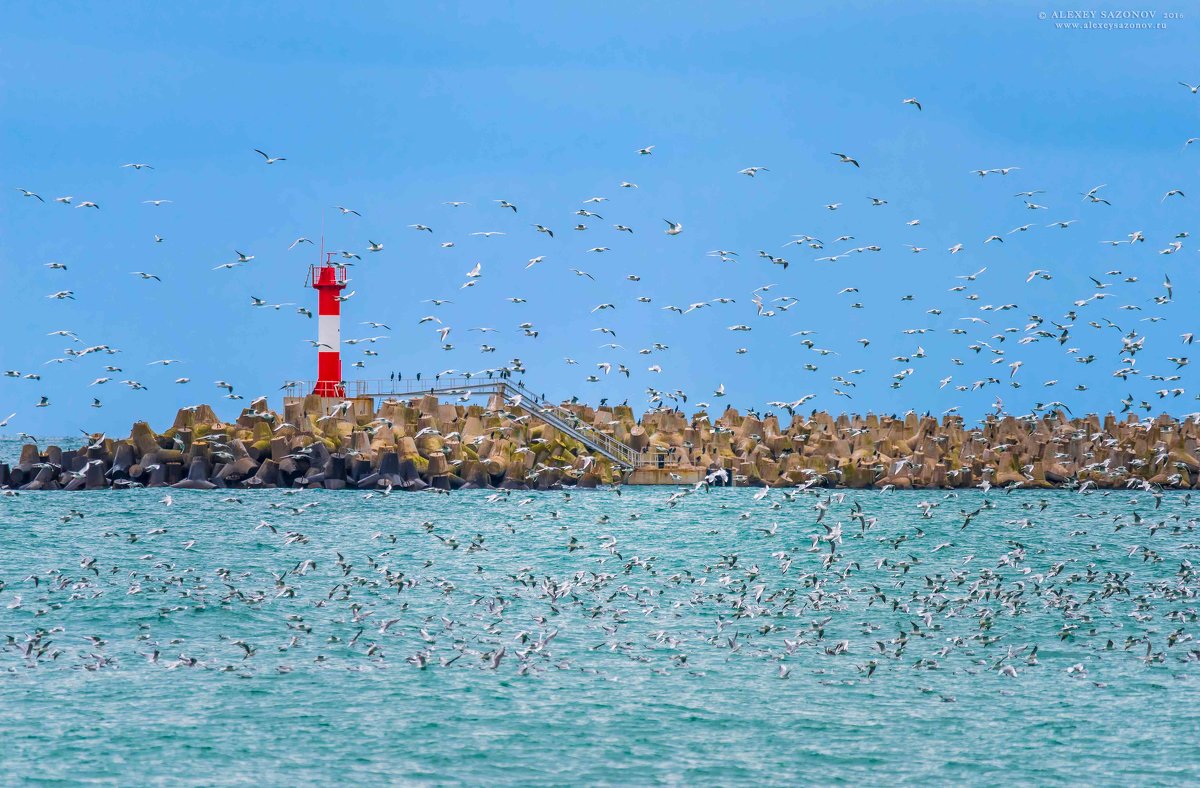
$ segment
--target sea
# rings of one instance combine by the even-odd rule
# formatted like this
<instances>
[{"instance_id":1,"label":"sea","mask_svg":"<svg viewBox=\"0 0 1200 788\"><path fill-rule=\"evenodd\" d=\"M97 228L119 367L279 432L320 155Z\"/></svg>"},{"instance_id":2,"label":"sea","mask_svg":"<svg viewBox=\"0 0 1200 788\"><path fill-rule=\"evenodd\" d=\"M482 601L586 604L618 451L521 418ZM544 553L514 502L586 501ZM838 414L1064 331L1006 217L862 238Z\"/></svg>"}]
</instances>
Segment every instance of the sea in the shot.
<instances>
[{"instance_id":1,"label":"sea","mask_svg":"<svg viewBox=\"0 0 1200 788\"><path fill-rule=\"evenodd\" d=\"M1179 784L1200 782L1199 532L1200 496L1159 491L803 491L627 486L618 491L410 493L140 490L0 494L0 764L8 784L415 785ZM0 458L14 461L19 444L5 440Z\"/></svg>"}]
</instances>

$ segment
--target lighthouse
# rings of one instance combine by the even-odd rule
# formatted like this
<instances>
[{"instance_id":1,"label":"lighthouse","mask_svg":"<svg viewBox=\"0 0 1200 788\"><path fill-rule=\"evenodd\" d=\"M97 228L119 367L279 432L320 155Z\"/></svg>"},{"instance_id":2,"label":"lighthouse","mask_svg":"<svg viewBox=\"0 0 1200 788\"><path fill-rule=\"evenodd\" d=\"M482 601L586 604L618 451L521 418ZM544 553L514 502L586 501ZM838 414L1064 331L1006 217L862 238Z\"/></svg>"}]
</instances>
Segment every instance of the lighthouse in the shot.
<instances>
[{"instance_id":1,"label":"lighthouse","mask_svg":"<svg viewBox=\"0 0 1200 788\"><path fill-rule=\"evenodd\" d=\"M324 266L310 266L309 278L312 287L318 291L318 377L312 393L324 397L344 399L345 395L340 356L340 305L339 294L347 282L346 268L330 264L329 259L333 253L328 253Z\"/></svg>"}]
</instances>

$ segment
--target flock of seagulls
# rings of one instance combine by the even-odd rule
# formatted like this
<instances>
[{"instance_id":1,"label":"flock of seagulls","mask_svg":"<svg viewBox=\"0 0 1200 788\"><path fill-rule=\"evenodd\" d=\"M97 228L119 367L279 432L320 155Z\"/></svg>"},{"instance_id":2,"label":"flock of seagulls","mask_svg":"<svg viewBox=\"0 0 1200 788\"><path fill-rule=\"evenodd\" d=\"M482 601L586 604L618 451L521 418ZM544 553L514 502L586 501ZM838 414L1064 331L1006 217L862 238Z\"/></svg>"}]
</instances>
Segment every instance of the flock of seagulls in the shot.
<instances>
[{"instance_id":1,"label":"flock of seagulls","mask_svg":"<svg viewBox=\"0 0 1200 788\"><path fill-rule=\"evenodd\" d=\"M817 489L715 490L721 470L691 486L577 492L468 491L456 496L407 496L399 506L388 487L363 494L302 490L168 494L135 508L122 492L88 500L1 490L8 557L0 576L0 671L14 676L46 671L145 674L176 670L245 677L342 671L483 676L515 685L557 675L629 687L642 677L728 678L789 688L861 686L878 699L887 687L934 706L957 703L956 691L1090 696L1091 708L1111 707L1112 685L1159 688L1190 678L1200 666L1196 633L1200 576L1190 559L1200 547L1191 492L1167 493L1146 481L1118 491L1077 484L1072 493L989 488L905 493ZM719 378L732 355L757 357L762 335L791 342L788 356L763 353L762 370L784 371L789 389L765 405L778 411L870 401L878 381L891 390L934 386L965 406L1005 413L1005 399L1032 400L1034 413L1063 408L1100 376L1124 414L1188 406L1193 282L1186 214L1188 184L1158 184L1145 202L1182 226L1168 234L1133 224L1106 235L1131 197L1116 184L1045 185L1030 162L960 171L996 225L973 237L960 236L873 182L869 152L832 152L820 147L821 162L857 184L814 196L807 217L821 217L821 232L796 226L745 249L725 242L684 211L639 211L636 200L660 174L651 166L613 175L611 195L594 194L550 216L492 195L436 203L389 235L362 232L355 248L332 251L332 260L357 280L411 242L450 261L442 291L403 294L419 311L354 316L344 346L349 368L395 373L382 356L402 332L447 354L454 366L432 376L526 375L529 355L585 389L613 380L641 387L651 408L709 408L739 395L739 381ZM45 376L74 376L97 410L114 388L129 398L160 384L191 387L189 352L163 356L80 332L82 305L108 298L77 283L74 261L38 261L49 322L36 330L66 348L31 368L0 369L0 429L20 425L25 410L55 407L41 388ZM628 252L648 234L664 245L713 240L700 264L738 270L745 287L697 296L704 279L651 289L651 264ZM195 276L235 277L267 260L312 253L314 241L300 236L284 249L227 249ZM537 276L589 295L589 307L556 325L523 286ZM244 308L312 335L314 311L274 293L246 287ZM16 187L20 208L104 218L105 195L84 200ZM867 260L911 266L938 290L873 292ZM674 384L686 337L702 336L706 352L688 358L713 376L701 391ZM115 285L150 293L180 273L133 262ZM770 161L720 174L746 190L787 175L787 164ZM503 264L445 253L506 244L506 236L529 246ZM844 309L845 325L814 325L808 308L817 298ZM540 350L551 335L570 331L577 351L557 361ZM246 159L277 174L299 162L252 148ZM437 219L451 211L478 221L471 232L444 235ZM921 100L895 97L891 108L913 122L927 122ZM1048 252L1066 238L1086 263L1083 272ZM665 145L628 148L630 161L653 166ZM858 322L885 297L898 321ZM152 179L160 169L141 161L120 165L131 178ZM339 222L358 223L371 207L332 206ZM244 400L240 386L221 377L210 384L224 399ZM179 206L157 195L140 202L155 216ZM483 301L499 304L509 320L478 319ZM857 205L871 217L854 227L839 224ZM838 283L818 290L813 270Z\"/></svg>"},{"instance_id":2,"label":"flock of seagulls","mask_svg":"<svg viewBox=\"0 0 1200 788\"><path fill-rule=\"evenodd\" d=\"M10 546L47 538L68 522L77 539L20 574L0 578L0 666L5 670L209 670L246 675L321 670L485 671L524 676L572 672L621 680L631 673L692 675L736 672L748 681L796 680L835 685L895 681L933 702L950 702L966 677L989 677L1002 692L1026 682L1075 682L1091 692L1138 669L1181 677L1200 664L1194 601L1200 577L1188 556L1200 547L1191 497L1150 489L1014 495L975 491L921 494L761 489L752 496L707 487L710 480L669 493L651 489L539 494L479 491L464 497L407 497L401 512L383 489L360 497L301 490L263 492L247 498L175 490L137 514L116 500L84 513L65 498L33 495L52 517L31 520ZM120 617L90 617L100 598L124 600Z\"/></svg>"},{"instance_id":3,"label":"flock of seagulls","mask_svg":"<svg viewBox=\"0 0 1200 788\"><path fill-rule=\"evenodd\" d=\"M1068 193L1041 187L1031 170L1014 164L971 170L977 178L1026 179L991 206L998 215L1015 206L1017 213L1068 212L1052 221L1025 221L977 239L934 239L935 220L898 214L905 206L870 187L871 162L851 153L830 152L863 180L861 198L842 193L814 203L835 214L851 199L861 199L884 226L908 228L914 242L896 246L868 241L877 227L847 228L837 235L794 233L776 245L809 256L791 260L776 252L718 247L707 254L719 265L736 266L755 277L755 260L764 261L781 279L737 292L675 305L640 287L640 272L620 274L578 264L585 258L629 254L618 238L639 239L648 229L621 195L640 188L638 183L613 178L618 194L583 197L565 230L549 217L527 217L518 203L498 197L480 209L468 200L441 200L444 211L475 212L492 226L464 234L483 241L524 232L537 250L512 271L494 272L478 260L464 272L457 291L487 291L488 295L441 293L413 300L432 307L412 327L433 326L433 340L442 351L456 351L462 367L447 370L458 374L523 373L528 366L521 358L540 351L518 347L509 363L482 364L457 342L477 331L489 337L474 348L482 357L541 339L552 326L535 319L519 278L571 274L586 286L604 286L603 296L589 313L603 317L605 324L588 328L607 340L595 348L603 352L578 379L585 384L605 383L614 369L642 384L650 407L671 407L725 393L725 381L717 379L712 390L690 391L669 384L673 369L672 337L653 335L653 310L690 322L696 313L730 315L716 326L680 323L680 330L714 344L720 329L747 338L733 349L737 356L754 352L750 337L765 334L797 338L790 386L805 389L793 393L830 408L862 391L867 402L879 379L895 390L919 378L967 397L985 391L1002 409L1007 389L1038 387L1033 412L1060 405L1089 386L1070 373L1038 381L1021 372L1035 354L1075 371L1093 364L1105 364L1115 389L1132 389L1139 381L1153 384L1136 399L1144 411L1152 400L1196 399L1184 383L1191 334L1180 329L1172 346L1150 327L1176 315L1176 294L1167 271L1191 235L1183 226L1169 237L1156 237L1135 226L1118 238L1088 237L1089 216L1112 209L1117 192L1106 183ZM860 297L861 255L937 255L940 244L944 262L921 268L934 281L944 275L949 285L941 297L898 292L894 297L909 310L904 325L875 324L872 336L850 339L829 326L805 326L805 304L816 298L844 299L847 310L865 310L871 305ZM1095 263L1089 276L1065 278L1039 251L1036 239L1046 232L1068 233ZM987 294L990 278L1006 275L1014 263L1002 253L1037 262L1020 275L1035 301L1059 300L1053 311L1024 307L1019 296L996 300ZM76 367L89 355L121 352L103 341L90 346L73 331L57 331L73 344L41 366ZM502 300L516 306L511 326L464 326L482 298ZM386 259L385 243L368 237L361 250L334 250L331 264L366 272L367 260ZM378 377L397 374L375 348L366 348L347 365L352 375L373 365ZM407 230L430 237L435 249L453 249L465 239L441 237L436 220L410 221ZM314 317L310 307L248 294L248 307ZM816 269L855 283L830 293L814 293L804 273ZM259 255L236 249L211 270L229 274L255 263ZM885 361L873 355L881 331L908 345ZM926 352L922 338L933 334L954 336L952 352ZM784 177L782 168L754 165L735 172L753 179ZM45 298L75 303L82 297L72 286L58 284ZM70 282L70 266L58 260L43 263L56 283ZM686 233L683 221L664 217L662 232L673 239ZM264 165L293 167L286 157L255 148ZM120 165L148 179L154 178L154 165L138 162ZM1159 206L1186 200L1184 188L1165 189ZM164 280L159 272L133 271L130 275L153 287ZM300 237L270 257L314 246L312 239ZM332 206L345 221L356 222L364 214L351 206ZM10 389L2 395L19 405L23 396L45 406L46 400ZM654 161L660 149L651 144L633 151L635 157ZM7 370L6 377L38 381L40 371ZM17 186L21 199L48 206L38 192ZM100 203L56 197L58 203L100 210ZM624 282L630 288L625 299L613 299L609 285ZM953 271L961 258L977 265L969 275ZM172 199L158 198L142 201L156 208L173 206ZM382 315L371 323L395 325L396 315ZM70 310L51 312L55 320L70 321ZM901 101L925 115L917 97ZM570 355L561 360L567 368L584 365ZM362 342L353 337L345 340L349 352ZM346 302L358 292L352 288L337 298ZM602 241L573 241L576 233ZM1145 282L1162 277L1158 290ZM105 372L122 372L120 365L109 365Z\"/></svg>"}]
</instances>

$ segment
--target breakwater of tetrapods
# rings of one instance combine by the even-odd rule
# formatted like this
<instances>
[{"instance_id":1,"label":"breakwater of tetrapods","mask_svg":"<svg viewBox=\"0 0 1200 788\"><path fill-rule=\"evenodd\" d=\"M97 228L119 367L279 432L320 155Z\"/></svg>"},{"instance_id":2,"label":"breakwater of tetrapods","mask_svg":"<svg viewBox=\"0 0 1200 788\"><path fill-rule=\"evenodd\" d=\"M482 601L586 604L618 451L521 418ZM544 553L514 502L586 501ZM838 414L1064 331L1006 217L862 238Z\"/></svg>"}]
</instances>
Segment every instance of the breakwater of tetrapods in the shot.
<instances>
[{"instance_id":1,"label":"breakwater of tetrapods","mask_svg":"<svg viewBox=\"0 0 1200 788\"><path fill-rule=\"evenodd\" d=\"M143 486L200 489L289 487L374 490L536 489L591 488L625 483L734 484L747 486L939 489L984 486L1038 488L1081 486L1190 488L1200 484L1200 463L1196 459L1200 425L1195 418L1071 415L1059 410L1024 416L992 415L969 427L960 416L793 414L762 414L727 408L722 413L655 408L637 417L628 405L594 407L574 402L556 406L563 419L633 450L630 461L618 462L495 394L484 404L445 403L434 395L362 403L331 404L316 395L287 402L282 414L270 409L265 398L255 401L232 421L222 421L208 404L182 408L171 425L158 433L146 422L136 422L127 437L95 435L77 448L25 444L16 463L0 464L0 487L10 490L89 490Z\"/></svg>"}]
</instances>

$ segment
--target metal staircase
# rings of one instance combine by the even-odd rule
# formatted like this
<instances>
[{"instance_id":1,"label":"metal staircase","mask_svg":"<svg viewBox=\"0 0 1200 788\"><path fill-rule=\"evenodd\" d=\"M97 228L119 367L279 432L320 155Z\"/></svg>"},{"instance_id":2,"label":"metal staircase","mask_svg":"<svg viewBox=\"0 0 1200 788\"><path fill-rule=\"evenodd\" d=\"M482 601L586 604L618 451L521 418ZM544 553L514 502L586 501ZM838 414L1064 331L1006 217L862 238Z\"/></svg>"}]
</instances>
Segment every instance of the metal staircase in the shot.
<instances>
[{"instance_id":1,"label":"metal staircase","mask_svg":"<svg viewBox=\"0 0 1200 788\"><path fill-rule=\"evenodd\" d=\"M585 423L568 410L540 397L517 383L503 379L481 379L462 377L435 377L432 381L415 379L401 380L345 381L347 398L364 397L400 397L425 395L467 397L481 395L500 394L507 404L551 426L578 441L594 452L603 456L625 470L652 464L635 449ZM314 388L312 381L289 381L282 387L286 397L303 397Z\"/></svg>"},{"instance_id":2,"label":"metal staircase","mask_svg":"<svg viewBox=\"0 0 1200 788\"><path fill-rule=\"evenodd\" d=\"M501 381L499 386L507 402L571 437L620 466L631 470L642 464L641 455L637 450L623 443L585 423L571 412L538 397L519 385ZM516 396L509 396L508 391L516 392Z\"/></svg>"}]
</instances>

